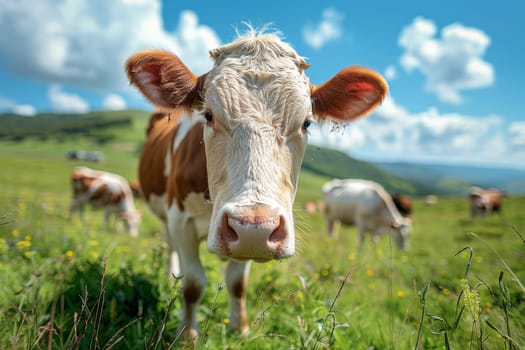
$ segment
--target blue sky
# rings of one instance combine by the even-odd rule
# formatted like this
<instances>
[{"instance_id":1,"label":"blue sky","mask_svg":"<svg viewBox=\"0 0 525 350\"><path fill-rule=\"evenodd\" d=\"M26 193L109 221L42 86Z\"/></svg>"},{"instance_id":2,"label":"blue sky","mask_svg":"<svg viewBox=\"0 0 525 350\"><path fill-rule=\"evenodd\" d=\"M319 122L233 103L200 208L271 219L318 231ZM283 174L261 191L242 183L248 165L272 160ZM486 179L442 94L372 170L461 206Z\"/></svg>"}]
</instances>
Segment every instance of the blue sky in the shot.
<instances>
[{"instance_id":1,"label":"blue sky","mask_svg":"<svg viewBox=\"0 0 525 350\"><path fill-rule=\"evenodd\" d=\"M83 112L91 110L132 108L151 109L141 96L127 84L122 63L134 52L149 48L161 48L176 52L195 73L203 73L212 66L207 51L236 38L236 29L243 31L245 21L257 27L270 23L311 65L307 72L313 83L320 84L348 65L360 65L375 69L386 77L391 91L380 108L368 117L337 130L312 128L310 143L341 149L358 158L368 160L442 162L488 166L509 166L525 169L525 122L522 105L525 100L524 78L525 47L523 18L525 4L522 0L484 1L457 0L427 1L328 1L310 2L298 1L230 2L146 0L20 0L0 2L0 112L15 112L29 117L41 112Z\"/></svg>"}]
</instances>

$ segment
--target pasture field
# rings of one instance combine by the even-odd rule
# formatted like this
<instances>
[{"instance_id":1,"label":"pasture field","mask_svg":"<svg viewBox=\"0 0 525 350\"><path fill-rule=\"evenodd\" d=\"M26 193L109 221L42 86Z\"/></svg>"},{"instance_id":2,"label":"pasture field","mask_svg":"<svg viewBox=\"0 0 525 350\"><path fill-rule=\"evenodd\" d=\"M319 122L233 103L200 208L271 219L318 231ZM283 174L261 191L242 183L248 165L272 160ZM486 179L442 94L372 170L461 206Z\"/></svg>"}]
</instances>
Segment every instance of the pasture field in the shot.
<instances>
[{"instance_id":1,"label":"pasture field","mask_svg":"<svg viewBox=\"0 0 525 350\"><path fill-rule=\"evenodd\" d=\"M202 256L208 279L208 286L199 314L201 336L196 347L203 349L519 349L525 346L525 197L504 198L503 215L469 219L467 198L440 198L437 204L430 206L415 198L414 229L408 252L400 252L385 235L377 245L367 241L362 250L357 251L357 234L355 228L342 227L334 239L327 238L323 216L319 213L308 214L301 209L305 201L319 199L321 185L328 179L302 172L295 210L300 251L289 260L252 265L248 288L248 303L251 331L243 337L228 330L229 308L223 282L224 264L202 246ZM166 275L165 246L159 232L160 224L138 200L137 205L144 214L139 238L133 239L124 232L105 228L101 211L86 210L86 226L77 219L67 220L70 196L69 177L73 167L82 163L65 160L64 153L70 149L90 149L89 140L0 141L0 328L0 349L162 349L191 347L175 339L180 313L179 281ZM82 164L120 173L131 180L136 179L137 145L128 140L99 146L106 156L102 164Z\"/></svg>"}]
</instances>

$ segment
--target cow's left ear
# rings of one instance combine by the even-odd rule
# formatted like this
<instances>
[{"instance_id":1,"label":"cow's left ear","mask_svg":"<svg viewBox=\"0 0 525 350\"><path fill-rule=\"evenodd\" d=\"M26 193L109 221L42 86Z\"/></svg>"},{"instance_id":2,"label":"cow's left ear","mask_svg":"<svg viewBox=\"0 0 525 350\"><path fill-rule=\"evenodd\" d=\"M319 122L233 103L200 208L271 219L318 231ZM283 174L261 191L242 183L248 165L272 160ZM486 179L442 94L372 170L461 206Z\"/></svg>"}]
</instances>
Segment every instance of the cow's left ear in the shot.
<instances>
[{"instance_id":1,"label":"cow's left ear","mask_svg":"<svg viewBox=\"0 0 525 350\"><path fill-rule=\"evenodd\" d=\"M347 122L363 116L379 105L387 93L388 89L387 84L381 75L371 70L359 67L349 67L344 69L328 81L319 86L311 86L312 93L311 93L314 115L317 120L328 119L338 122Z\"/></svg>"},{"instance_id":2,"label":"cow's left ear","mask_svg":"<svg viewBox=\"0 0 525 350\"><path fill-rule=\"evenodd\" d=\"M130 83L136 86L148 100L156 106L171 109L180 108L190 108L201 102L203 83L206 75L199 77L195 76L184 64L178 57L168 52L156 50L150 50L137 53L129 58L126 63L125 67Z\"/></svg>"}]
</instances>

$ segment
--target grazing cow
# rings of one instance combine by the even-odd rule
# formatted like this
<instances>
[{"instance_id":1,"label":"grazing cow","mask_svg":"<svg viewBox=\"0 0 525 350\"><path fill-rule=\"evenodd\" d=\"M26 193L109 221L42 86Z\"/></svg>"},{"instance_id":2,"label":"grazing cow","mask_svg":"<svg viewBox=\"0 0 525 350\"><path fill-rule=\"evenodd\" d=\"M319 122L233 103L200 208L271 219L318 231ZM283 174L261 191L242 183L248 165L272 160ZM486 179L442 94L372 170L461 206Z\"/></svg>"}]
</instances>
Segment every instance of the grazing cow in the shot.
<instances>
[{"instance_id":1,"label":"grazing cow","mask_svg":"<svg viewBox=\"0 0 525 350\"><path fill-rule=\"evenodd\" d=\"M138 181L134 181L129 183L133 196L136 197L141 198L142 194L141 191L140 184Z\"/></svg>"},{"instance_id":2,"label":"grazing cow","mask_svg":"<svg viewBox=\"0 0 525 350\"><path fill-rule=\"evenodd\" d=\"M173 54L156 50L141 52L128 59L126 69L130 82L138 88L147 99L166 113L156 112L151 117L139 166L139 178L144 198L153 210L166 224L170 254L170 273L183 276L183 317L180 331L189 339L197 336L196 310L204 292L206 277L199 256L199 242L207 238L208 251L230 260L226 269L226 283L231 303L230 328L245 331L248 327L245 305L245 293L250 261L262 262L287 258L295 254L294 218L292 214L300 167L307 143L307 130L313 119L347 122L368 113L381 102L388 88L380 74L358 67L346 68L320 86L312 85L305 74L307 62L276 35L250 30L249 35L241 36L233 42L209 51L215 65L208 73L197 77Z\"/></svg>"},{"instance_id":3,"label":"grazing cow","mask_svg":"<svg viewBox=\"0 0 525 350\"><path fill-rule=\"evenodd\" d=\"M390 195L377 183L371 181L358 179L348 179L344 180L334 179L323 186L326 219L329 236L333 236L334 223L338 221L345 225L357 225L359 232L359 246L363 245L365 232L370 231L374 242L386 232L390 231L395 242L400 249L407 249L411 228L411 220L400 215L393 202Z\"/></svg>"},{"instance_id":4,"label":"grazing cow","mask_svg":"<svg viewBox=\"0 0 525 350\"><path fill-rule=\"evenodd\" d=\"M104 209L105 215L105 224L109 225L110 214L114 213L118 219L122 219L130 235L134 237L138 235L138 227L140 223L140 213L136 210L131 189L126 179L116 174L92 169L85 167L76 167L72 174L72 199L70 207L70 220L77 210L84 223L84 205L89 204L95 207L100 207Z\"/></svg>"},{"instance_id":5,"label":"grazing cow","mask_svg":"<svg viewBox=\"0 0 525 350\"><path fill-rule=\"evenodd\" d=\"M470 212L472 218L478 215L489 215L495 212L501 213L501 210L503 195L500 190L494 189L484 189L477 187L472 187L469 192Z\"/></svg>"},{"instance_id":6,"label":"grazing cow","mask_svg":"<svg viewBox=\"0 0 525 350\"><path fill-rule=\"evenodd\" d=\"M410 197L405 195L396 194L392 196L392 198L393 202L401 215L405 217L411 217L412 215L412 201Z\"/></svg>"}]
</instances>

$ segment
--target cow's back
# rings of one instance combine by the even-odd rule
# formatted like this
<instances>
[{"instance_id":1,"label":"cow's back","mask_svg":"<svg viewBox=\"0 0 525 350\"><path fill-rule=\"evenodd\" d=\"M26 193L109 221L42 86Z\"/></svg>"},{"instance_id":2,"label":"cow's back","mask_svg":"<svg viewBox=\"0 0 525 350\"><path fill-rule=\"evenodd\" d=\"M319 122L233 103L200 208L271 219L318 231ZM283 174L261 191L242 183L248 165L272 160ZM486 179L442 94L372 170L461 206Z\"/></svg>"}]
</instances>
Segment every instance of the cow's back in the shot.
<instances>
[{"instance_id":1,"label":"cow's back","mask_svg":"<svg viewBox=\"0 0 525 350\"><path fill-rule=\"evenodd\" d=\"M338 219L344 224L354 224L358 220L362 220L374 215L384 207L384 203L378 190L374 184L369 181L356 179L350 180L334 180L327 184L323 187L325 206L325 212L334 219Z\"/></svg>"}]
</instances>

